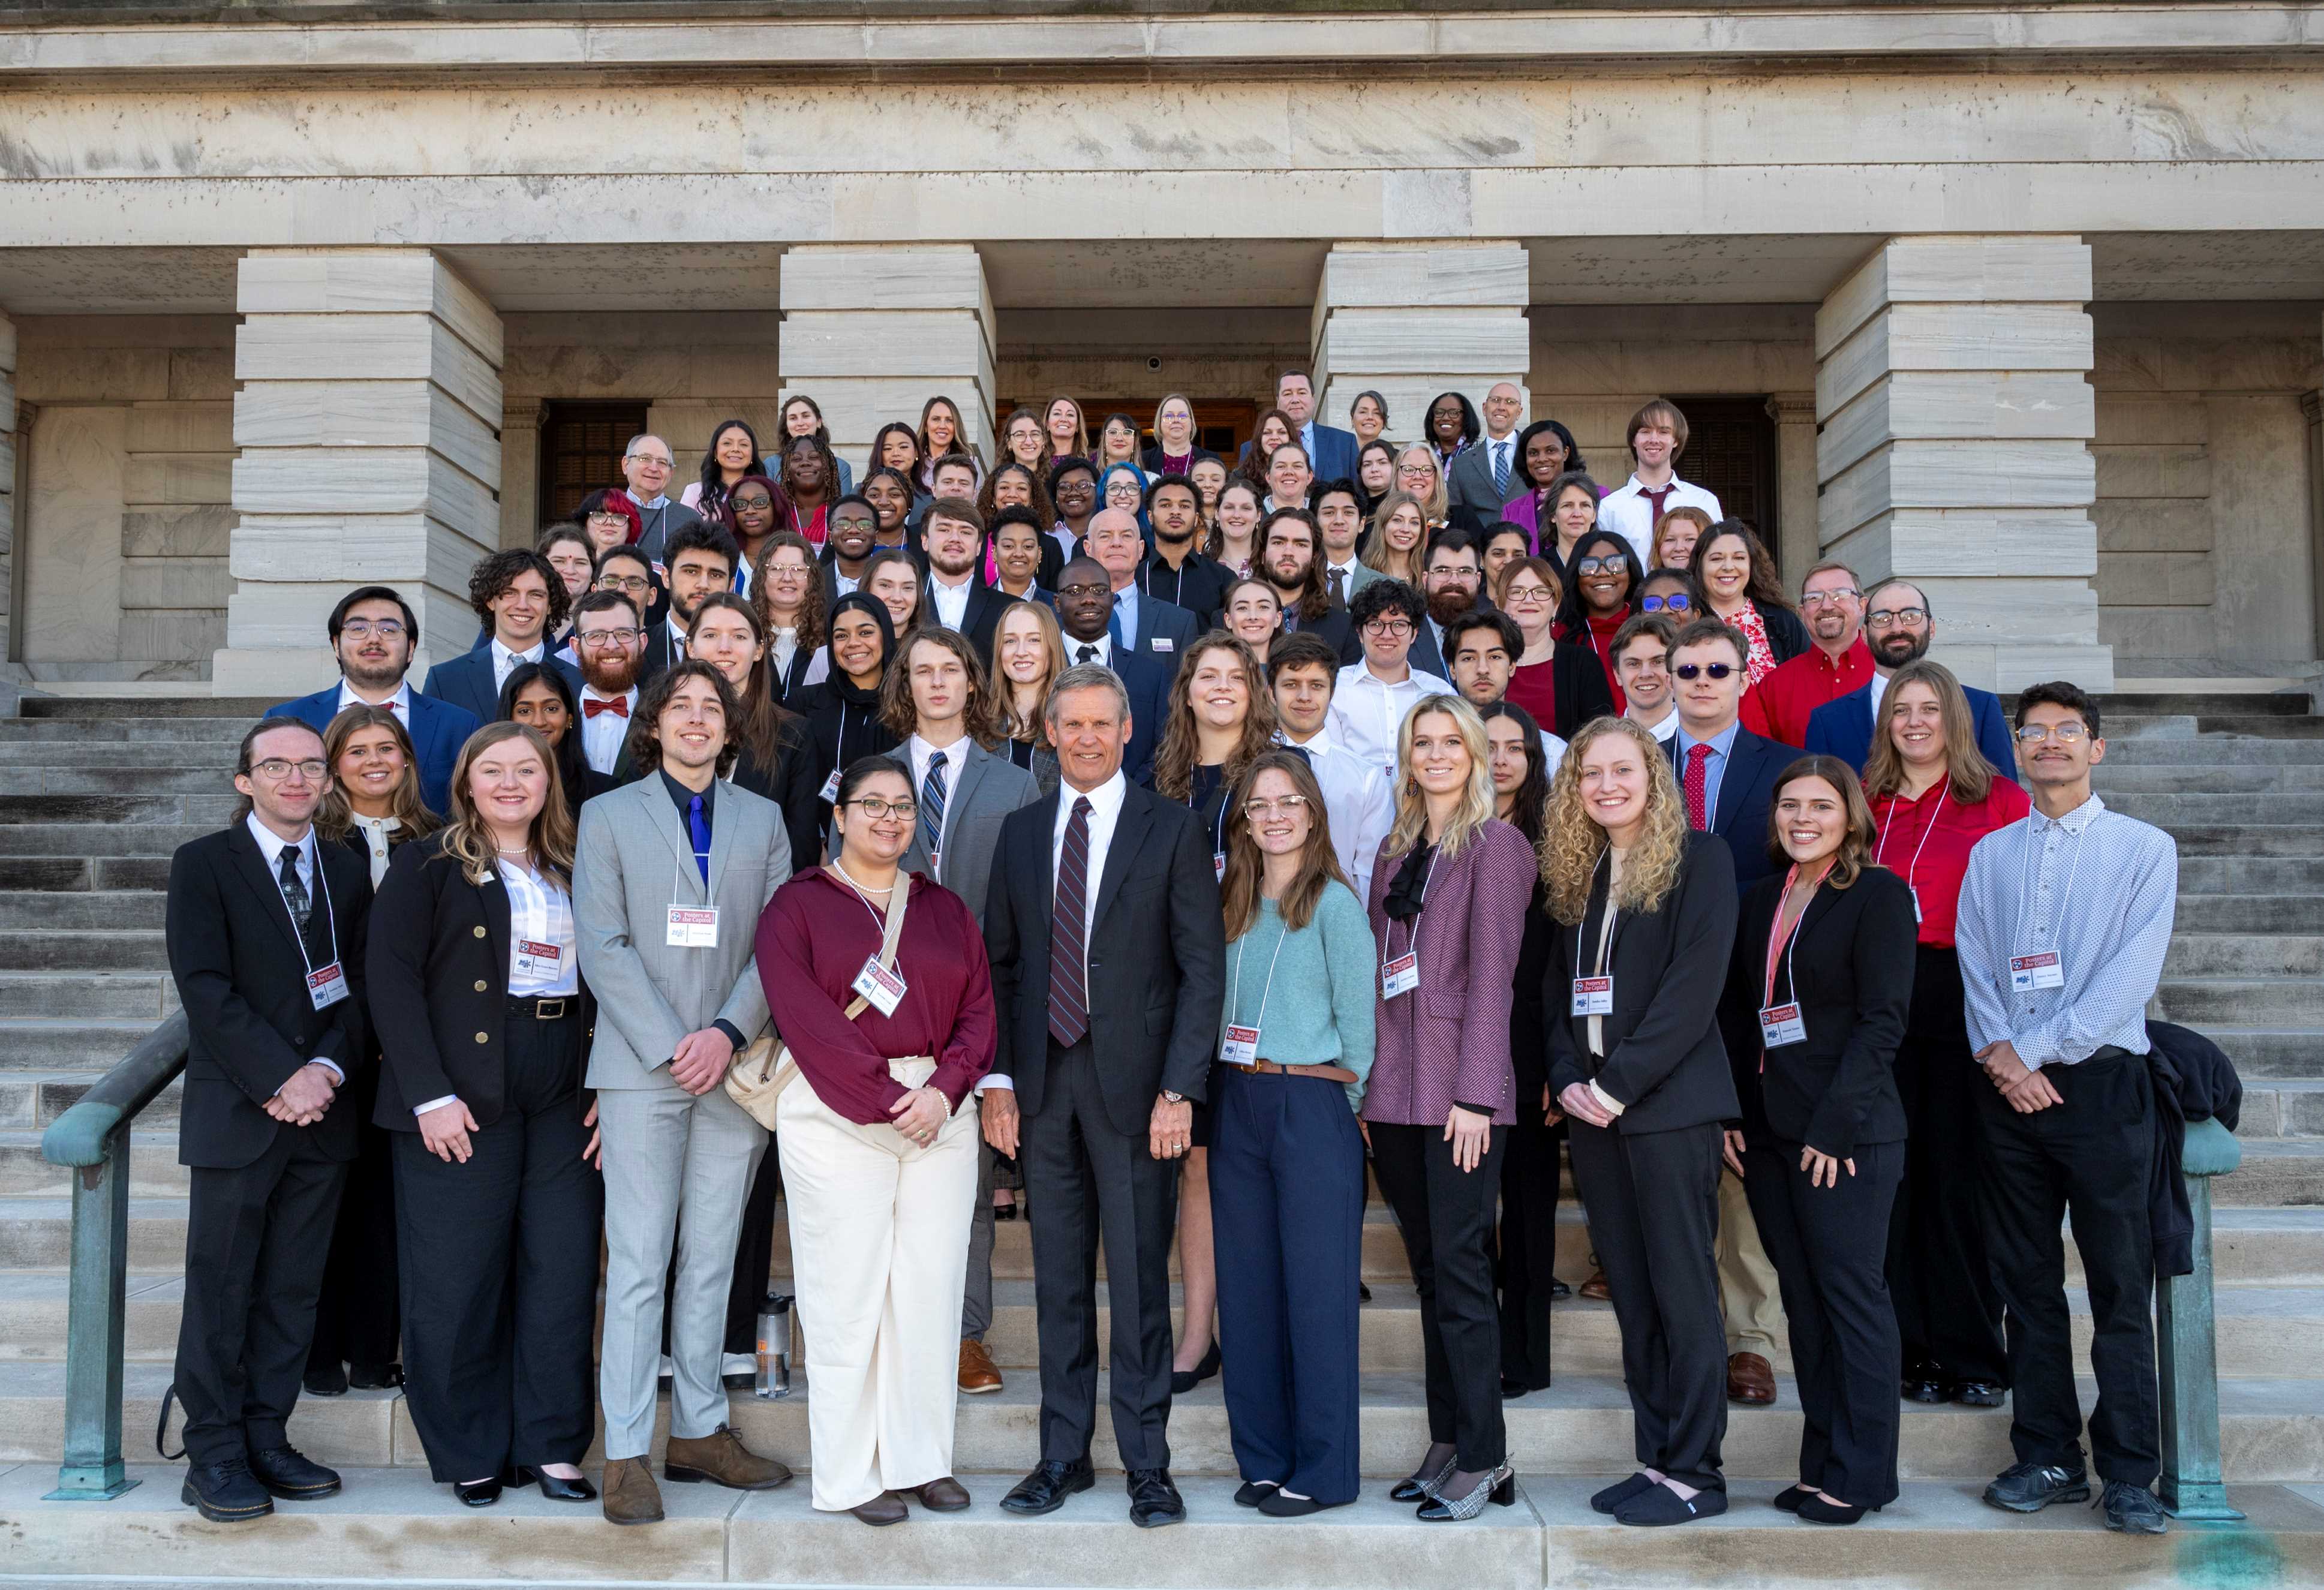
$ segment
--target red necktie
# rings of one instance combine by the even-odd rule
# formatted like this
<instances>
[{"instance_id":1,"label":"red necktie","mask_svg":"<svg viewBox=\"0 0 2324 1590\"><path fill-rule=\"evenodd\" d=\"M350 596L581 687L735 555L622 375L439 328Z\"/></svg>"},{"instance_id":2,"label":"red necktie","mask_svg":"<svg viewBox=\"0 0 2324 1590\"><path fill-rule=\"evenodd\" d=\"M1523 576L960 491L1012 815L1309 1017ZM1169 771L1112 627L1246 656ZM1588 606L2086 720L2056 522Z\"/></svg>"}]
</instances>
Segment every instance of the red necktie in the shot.
<instances>
[{"instance_id":1,"label":"red necktie","mask_svg":"<svg viewBox=\"0 0 2324 1590\"><path fill-rule=\"evenodd\" d=\"M1688 749L1683 781L1683 790L1690 827L1697 831L1708 831L1711 826L1707 808L1707 765L1713 750L1707 744L1698 744Z\"/></svg>"},{"instance_id":2,"label":"red necktie","mask_svg":"<svg viewBox=\"0 0 2324 1590\"><path fill-rule=\"evenodd\" d=\"M625 698L604 699L585 698L583 705L586 720L607 713L625 718L630 715L629 700Z\"/></svg>"},{"instance_id":3,"label":"red necktie","mask_svg":"<svg viewBox=\"0 0 2324 1590\"><path fill-rule=\"evenodd\" d=\"M1640 486L1640 494L1650 504L1649 534L1651 539L1652 527L1659 522L1665 512L1665 504L1674 491L1676 481L1657 489Z\"/></svg>"}]
</instances>

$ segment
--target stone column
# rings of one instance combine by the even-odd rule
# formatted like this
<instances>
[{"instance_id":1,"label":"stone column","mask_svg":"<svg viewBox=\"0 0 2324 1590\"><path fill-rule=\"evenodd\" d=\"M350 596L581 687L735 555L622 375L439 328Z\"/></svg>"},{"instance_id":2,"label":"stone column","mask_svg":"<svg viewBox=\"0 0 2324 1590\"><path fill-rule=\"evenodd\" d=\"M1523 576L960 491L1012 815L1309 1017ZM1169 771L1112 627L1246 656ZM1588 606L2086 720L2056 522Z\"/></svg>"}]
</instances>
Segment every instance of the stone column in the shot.
<instances>
[{"instance_id":1,"label":"stone column","mask_svg":"<svg viewBox=\"0 0 2324 1590\"><path fill-rule=\"evenodd\" d=\"M17 416L14 377L17 361L16 332L13 320L0 313L0 678L5 678L12 656L14 612L17 454L16 442Z\"/></svg>"},{"instance_id":2,"label":"stone column","mask_svg":"<svg viewBox=\"0 0 2324 1590\"><path fill-rule=\"evenodd\" d=\"M2310 642L2316 656L2324 657L2324 389L2302 393L2301 402L2305 428L2309 504L2305 537L2310 551L2310 581L2315 618Z\"/></svg>"},{"instance_id":3,"label":"stone column","mask_svg":"<svg viewBox=\"0 0 2324 1590\"><path fill-rule=\"evenodd\" d=\"M856 465L859 481L868 448L882 424L900 421L917 425L927 400L941 394L955 403L969 438L988 463L995 458L995 317L980 256L973 245L816 245L793 246L781 256L780 300L784 315L779 343L783 402L798 392L812 397L823 411L833 447Z\"/></svg>"},{"instance_id":4,"label":"stone column","mask_svg":"<svg viewBox=\"0 0 2324 1590\"><path fill-rule=\"evenodd\" d=\"M1784 585L1795 592L1806 571L1819 560L1816 409L1812 393L1778 393L1766 399L1766 410L1776 425L1779 545L1774 548Z\"/></svg>"},{"instance_id":5,"label":"stone column","mask_svg":"<svg viewBox=\"0 0 2324 1590\"><path fill-rule=\"evenodd\" d=\"M1430 399L1447 390L1459 391L1477 406L1492 384L1506 380L1526 391L1530 352L1525 312L1530 292L1526 248L1514 242L1428 241L1336 244L1326 256L1310 334L1320 421L1344 430L1354 394L1367 389L1379 391L1388 402L1389 437L1406 442L1422 436Z\"/></svg>"},{"instance_id":6,"label":"stone column","mask_svg":"<svg viewBox=\"0 0 2324 1590\"><path fill-rule=\"evenodd\" d=\"M544 527L540 508L540 431L548 404L539 398L508 400L500 417L501 461L499 545L503 548L531 546Z\"/></svg>"},{"instance_id":7,"label":"stone column","mask_svg":"<svg viewBox=\"0 0 2324 1590\"><path fill-rule=\"evenodd\" d=\"M2094 466L2088 444L2094 435L2090 250L2074 236L1960 236L1899 237L1883 245L1824 300L1815 320L1821 550L1848 560L1868 582L1893 574L1912 578L1930 596L1939 627L1935 653L1969 684L2006 691L2045 679L2067 678L2095 690L2114 687L2112 651L2098 638Z\"/></svg>"},{"instance_id":8,"label":"stone column","mask_svg":"<svg viewBox=\"0 0 2324 1590\"><path fill-rule=\"evenodd\" d=\"M424 644L414 671L465 650L475 633L466 585L475 559L501 545L502 323L492 307L426 248L256 251L239 262L234 439L232 575L226 648L216 654L213 682L218 696L290 694L313 689L335 677L324 634L328 611L351 585L377 582L395 586L419 614Z\"/></svg>"}]
</instances>

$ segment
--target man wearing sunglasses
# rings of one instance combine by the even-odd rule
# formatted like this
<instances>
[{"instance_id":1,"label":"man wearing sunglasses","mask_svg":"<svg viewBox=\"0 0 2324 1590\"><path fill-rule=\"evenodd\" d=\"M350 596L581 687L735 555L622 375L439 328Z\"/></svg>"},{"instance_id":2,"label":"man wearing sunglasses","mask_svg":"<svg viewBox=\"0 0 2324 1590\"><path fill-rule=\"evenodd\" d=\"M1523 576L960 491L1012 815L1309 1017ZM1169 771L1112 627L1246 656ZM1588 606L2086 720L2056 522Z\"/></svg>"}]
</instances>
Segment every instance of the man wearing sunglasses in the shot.
<instances>
[{"instance_id":1,"label":"man wearing sunglasses","mask_svg":"<svg viewBox=\"0 0 2324 1590\"><path fill-rule=\"evenodd\" d=\"M1845 563L1831 559L1812 567L1803 581L1800 606L1812 645L1782 664L1747 694L1742 707L1742 723L1754 732L1788 744L1804 744L1809 716L1818 707L1868 683L1873 673L1873 658L1863 639L1864 602L1858 578Z\"/></svg>"},{"instance_id":2,"label":"man wearing sunglasses","mask_svg":"<svg viewBox=\"0 0 2324 1590\"><path fill-rule=\"evenodd\" d=\"M1933 612L1923 589L1907 581L1892 578L1875 586L1865 598L1865 635L1873 675L1857 689L1814 708L1808 716L1803 744L1809 753L1840 756L1860 772L1867 763L1887 680L1899 669L1925 656L1934 637ZM2015 743L1998 698L1990 692L1963 685L1980 751L1997 773L2016 778Z\"/></svg>"}]
</instances>

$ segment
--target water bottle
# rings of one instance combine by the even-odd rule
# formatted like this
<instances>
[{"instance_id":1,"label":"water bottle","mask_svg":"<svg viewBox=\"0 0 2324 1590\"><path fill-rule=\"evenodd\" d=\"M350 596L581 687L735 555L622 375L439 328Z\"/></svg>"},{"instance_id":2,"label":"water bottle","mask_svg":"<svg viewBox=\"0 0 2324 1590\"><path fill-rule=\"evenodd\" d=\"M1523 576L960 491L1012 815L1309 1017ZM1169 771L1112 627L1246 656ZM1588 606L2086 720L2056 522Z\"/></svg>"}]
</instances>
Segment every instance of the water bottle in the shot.
<instances>
[{"instance_id":1,"label":"water bottle","mask_svg":"<svg viewBox=\"0 0 2324 1590\"><path fill-rule=\"evenodd\" d=\"M758 1319L755 1394L761 1399L786 1398L790 1392L790 1357L792 1347L792 1296L770 1292L764 1299Z\"/></svg>"}]
</instances>

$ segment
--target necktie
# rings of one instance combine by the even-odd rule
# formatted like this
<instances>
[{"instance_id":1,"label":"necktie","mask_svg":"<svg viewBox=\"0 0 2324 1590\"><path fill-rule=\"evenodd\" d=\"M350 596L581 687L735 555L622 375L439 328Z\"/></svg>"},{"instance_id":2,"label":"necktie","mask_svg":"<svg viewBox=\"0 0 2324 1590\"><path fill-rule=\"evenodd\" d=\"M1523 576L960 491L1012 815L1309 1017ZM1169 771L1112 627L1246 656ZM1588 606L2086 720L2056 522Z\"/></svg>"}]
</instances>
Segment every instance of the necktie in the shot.
<instances>
[{"instance_id":1,"label":"necktie","mask_svg":"<svg viewBox=\"0 0 2324 1590\"><path fill-rule=\"evenodd\" d=\"M1077 664L1085 665L1094 662L1098 655L1098 649L1093 644L1084 643L1079 646L1076 660Z\"/></svg>"},{"instance_id":2,"label":"necktie","mask_svg":"<svg viewBox=\"0 0 2324 1590\"><path fill-rule=\"evenodd\" d=\"M1330 593L1333 606L1345 606L1344 587L1346 578L1345 570L1334 565L1329 569Z\"/></svg>"},{"instance_id":3,"label":"necktie","mask_svg":"<svg viewBox=\"0 0 2324 1590\"><path fill-rule=\"evenodd\" d=\"M626 719L631 712L626 697L609 699L585 698L583 706L586 720L606 713Z\"/></svg>"},{"instance_id":4,"label":"necktie","mask_svg":"<svg viewBox=\"0 0 2324 1590\"><path fill-rule=\"evenodd\" d=\"M1690 827L1697 831L1708 831L1711 824L1707 806L1707 764L1713 752L1708 744L1698 744L1689 748L1683 779L1683 790Z\"/></svg>"},{"instance_id":5,"label":"necktie","mask_svg":"<svg viewBox=\"0 0 2324 1590\"><path fill-rule=\"evenodd\" d=\"M311 911L310 896L300 874L300 846L285 846L279 854L279 876L281 892L291 919L303 936L308 925Z\"/></svg>"},{"instance_id":6,"label":"necktie","mask_svg":"<svg viewBox=\"0 0 2324 1590\"><path fill-rule=\"evenodd\" d=\"M920 827L923 844L934 865L938 855L946 796L946 781L944 771L947 763L947 753L939 750L931 755L922 788L920 804Z\"/></svg>"},{"instance_id":7,"label":"necktie","mask_svg":"<svg viewBox=\"0 0 2324 1590\"><path fill-rule=\"evenodd\" d=\"M1500 500L1507 500L1509 473L1508 454L1510 444L1505 440L1492 443L1491 465L1496 497Z\"/></svg>"},{"instance_id":8,"label":"necktie","mask_svg":"<svg viewBox=\"0 0 2324 1590\"><path fill-rule=\"evenodd\" d=\"M1050 945L1049 1031L1060 1047L1071 1047L1088 1032L1085 952L1085 917L1091 802L1085 795L1074 800L1062 848L1055 892Z\"/></svg>"},{"instance_id":9,"label":"necktie","mask_svg":"<svg viewBox=\"0 0 2324 1590\"><path fill-rule=\"evenodd\" d=\"M696 794L689 801L687 816L693 850L703 882L707 886L709 871L708 861L711 846L710 827L703 797Z\"/></svg>"},{"instance_id":10,"label":"necktie","mask_svg":"<svg viewBox=\"0 0 2324 1590\"><path fill-rule=\"evenodd\" d=\"M1641 495L1650 504L1650 535L1652 526L1658 524L1665 512L1665 504L1675 490L1675 481L1658 489L1640 487Z\"/></svg>"},{"instance_id":11,"label":"necktie","mask_svg":"<svg viewBox=\"0 0 2324 1590\"><path fill-rule=\"evenodd\" d=\"M1110 615L1108 627L1111 639L1117 649L1129 650L1129 642L1124 631L1120 609L1118 605Z\"/></svg>"}]
</instances>

